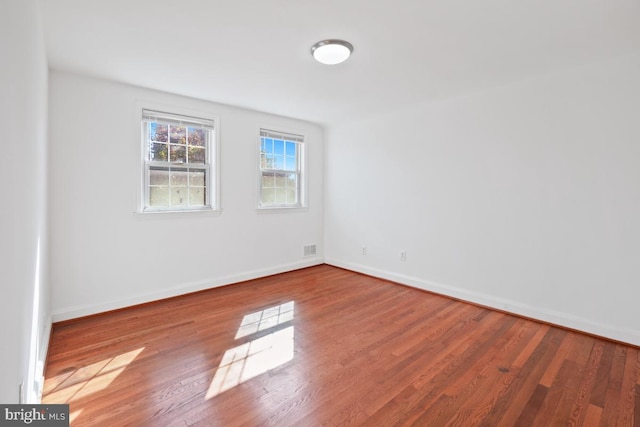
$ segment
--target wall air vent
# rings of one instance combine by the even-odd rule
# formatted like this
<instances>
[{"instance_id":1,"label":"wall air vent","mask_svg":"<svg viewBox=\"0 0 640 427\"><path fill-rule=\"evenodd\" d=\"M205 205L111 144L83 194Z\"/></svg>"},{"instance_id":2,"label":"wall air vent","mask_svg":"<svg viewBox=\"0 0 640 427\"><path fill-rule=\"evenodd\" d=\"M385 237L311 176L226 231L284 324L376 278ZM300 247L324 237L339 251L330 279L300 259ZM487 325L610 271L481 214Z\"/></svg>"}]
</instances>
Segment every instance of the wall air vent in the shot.
<instances>
[{"instance_id":1,"label":"wall air vent","mask_svg":"<svg viewBox=\"0 0 640 427\"><path fill-rule=\"evenodd\" d=\"M310 256L314 256L317 254L316 249L316 245L307 245L305 246L304 247L304 256L306 257Z\"/></svg>"}]
</instances>

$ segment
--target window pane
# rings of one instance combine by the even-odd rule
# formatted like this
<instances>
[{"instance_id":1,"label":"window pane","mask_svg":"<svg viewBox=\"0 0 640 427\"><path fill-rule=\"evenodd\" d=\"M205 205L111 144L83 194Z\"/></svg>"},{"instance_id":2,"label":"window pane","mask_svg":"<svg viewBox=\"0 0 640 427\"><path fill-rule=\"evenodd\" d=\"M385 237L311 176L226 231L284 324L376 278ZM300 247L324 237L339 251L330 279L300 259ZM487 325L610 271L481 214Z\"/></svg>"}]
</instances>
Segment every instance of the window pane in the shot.
<instances>
[{"instance_id":1,"label":"window pane","mask_svg":"<svg viewBox=\"0 0 640 427\"><path fill-rule=\"evenodd\" d=\"M182 126L178 126L170 125L170 143L175 144L186 144L186 127Z\"/></svg>"},{"instance_id":2,"label":"window pane","mask_svg":"<svg viewBox=\"0 0 640 427\"><path fill-rule=\"evenodd\" d=\"M274 169L275 167L275 162L273 154L266 154L265 157L266 157L265 161L266 163L265 168L270 169Z\"/></svg>"},{"instance_id":3,"label":"window pane","mask_svg":"<svg viewBox=\"0 0 640 427\"><path fill-rule=\"evenodd\" d=\"M296 158L294 157L288 157L288 155L285 159L285 165L284 169L287 170L291 170L293 171L297 169L297 165Z\"/></svg>"},{"instance_id":4,"label":"window pane","mask_svg":"<svg viewBox=\"0 0 640 427\"><path fill-rule=\"evenodd\" d=\"M294 189L289 189L289 188L285 190L286 196L286 203L289 204L295 204L297 203L296 196L296 190Z\"/></svg>"},{"instance_id":5,"label":"window pane","mask_svg":"<svg viewBox=\"0 0 640 427\"><path fill-rule=\"evenodd\" d=\"M297 174L288 174L286 180L286 187L289 188L297 188Z\"/></svg>"},{"instance_id":6,"label":"window pane","mask_svg":"<svg viewBox=\"0 0 640 427\"><path fill-rule=\"evenodd\" d=\"M189 204L192 206L205 206L205 189L202 187L193 187L189 189Z\"/></svg>"},{"instance_id":7,"label":"window pane","mask_svg":"<svg viewBox=\"0 0 640 427\"><path fill-rule=\"evenodd\" d=\"M202 164L205 163L205 148L195 147L193 147L189 146L188 151L188 162L191 163L198 163Z\"/></svg>"},{"instance_id":8,"label":"window pane","mask_svg":"<svg viewBox=\"0 0 640 427\"><path fill-rule=\"evenodd\" d=\"M279 188L285 188L287 185L287 180L288 176L283 174L277 174L275 178L275 186Z\"/></svg>"},{"instance_id":9,"label":"window pane","mask_svg":"<svg viewBox=\"0 0 640 427\"><path fill-rule=\"evenodd\" d=\"M269 205L269 204L273 204L275 199L275 189L271 188L263 188L262 193L262 204Z\"/></svg>"},{"instance_id":10,"label":"window pane","mask_svg":"<svg viewBox=\"0 0 640 427\"><path fill-rule=\"evenodd\" d=\"M263 173L262 176L262 186L263 188L267 187L272 188L270 187L274 187L275 183L274 178L274 174L272 173Z\"/></svg>"},{"instance_id":11,"label":"window pane","mask_svg":"<svg viewBox=\"0 0 640 427\"><path fill-rule=\"evenodd\" d=\"M169 187L149 187L149 206L156 207L169 206L170 199L169 192Z\"/></svg>"},{"instance_id":12,"label":"window pane","mask_svg":"<svg viewBox=\"0 0 640 427\"><path fill-rule=\"evenodd\" d=\"M266 153L273 153L273 140L269 138L264 138L263 141L263 151Z\"/></svg>"},{"instance_id":13,"label":"window pane","mask_svg":"<svg viewBox=\"0 0 640 427\"><path fill-rule=\"evenodd\" d=\"M184 170L174 170L172 171L171 172L171 186L174 187L178 186L182 186L186 187L187 186L188 178L188 171Z\"/></svg>"},{"instance_id":14,"label":"window pane","mask_svg":"<svg viewBox=\"0 0 640 427\"><path fill-rule=\"evenodd\" d=\"M154 186L155 185L160 185L165 186L169 185L169 170L166 168L151 168L149 172L150 174L149 178L150 180L150 185Z\"/></svg>"},{"instance_id":15,"label":"window pane","mask_svg":"<svg viewBox=\"0 0 640 427\"><path fill-rule=\"evenodd\" d=\"M182 163L186 162L186 147L184 146L171 144L170 147L170 162L182 162Z\"/></svg>"},{"instance_id":16,"label":"window pane","mask_svg":"<svg viewBox=\"0 0 640 427\"><path fill-rule=\"evenodd\" d=\"M205 186L205 171L198 171L190 170L189 175L189 185L192 186Z\"/></svg>"},{"instance_id":17,"label":"window pane","mask_svg":"<svg viewBox=\"0 0 640 427\"><path fill-rule=\"evenodd\" d=\"M286 149L285 154L288 156L296 156L296 143L287 141L285 149Z\"/></svg>"},{"instance_id":18,"label":"window pane","mask_svg":"<svg viewBox=\"0 0 640 427\"><path fill-rule=\"evenodd\" d=\"M284 156L279 155L275 155L273 161L273 168L276 169L284 169Z\"/></svg>"},{"instance_id":19,"label":"window pane","mask_svg":"<svg viewBox=\"0 0 640 427\"><path fill-rule=\"evenodd\" d=\"M287 191L284 189L279 188L275 190L275 198L274 202L277 204L286 204L287 202Z\"/></svg>"},{"instance_id":20,"label":"window pane","mask_svg":"<svg viewBox=\"0 0 640 427\"><path fill-rule=\"evenodd\" d=\"M166 144L158 143L151 143L149 149L150 147L149 160L152 161L168 161L168 147Z\"/></svg>"},{"instance_id":21,"label":"window pane","mask_svg":"<svg viewBox=\"0 0 640 427\"><path fill-rule=\"evenodd\" d=\"M163 142L167 142L168 134L168 125L161 124L154 122L149 122L149 136L150 140L154 141Z\"/></svg>"},{"instance_id":22,"label":"window pane","mask_svg":"<svg viewBox=\"0 0 640 427\"><path fill-rule=\"evenodd\" d=\"M190 128L188 130L188 144L194 146L205 147L206 139L206 133L204 129Z\"/></svg>"},{"instance_id":23,"label":"window pane","mask_svg":"<svg viewBox=\"0 0 640 427\"><path fill-rule=\"evenodd\" d=\"M284 141L282 140L274 140L274 153L277 155L284 155Z\"/></svg>"},{"instance_id":24,"label":"window pane","mask_svg":"<svg viewBox=\"0 0 640 427\"><path fill-rule=\"evenodd\" d=\"M188 199L188 193L186 187L179 187L177 188L171 188L170 195L171 193L171 206L186 206Z\"/></svg>"}]
</instances>

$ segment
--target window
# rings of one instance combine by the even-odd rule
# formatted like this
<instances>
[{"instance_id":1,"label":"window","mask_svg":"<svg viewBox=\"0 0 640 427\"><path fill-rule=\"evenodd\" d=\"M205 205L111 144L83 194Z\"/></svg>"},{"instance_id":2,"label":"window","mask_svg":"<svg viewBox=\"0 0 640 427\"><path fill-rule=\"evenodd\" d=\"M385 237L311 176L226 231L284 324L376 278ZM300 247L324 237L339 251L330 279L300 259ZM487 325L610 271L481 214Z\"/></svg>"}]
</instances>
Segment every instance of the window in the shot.
<instances>
[{"instance_id":1,"label":"window","mask_svg":"<svg viewBox=\"0 0 640 427\"><path fill-rule=\"evenodd\" d=\"M302 153L304 137L300 135L291 134L270 130L260 129L260 181L259 208L302 207Z\"/></svg>"},{"instance_id":2,"label":"window","mask_svg":"<svg viewBox=\"0 0 640 427\"><path fill-rule=\"evenodd\" d=\"M198 118L143 109L142 118L144 153L144 183L143 212L158 211L186 211L214 209L212 179L213 173L211 159L213 155L214 139L214 121L210 119Z\"/></svg>"}]
</instances>

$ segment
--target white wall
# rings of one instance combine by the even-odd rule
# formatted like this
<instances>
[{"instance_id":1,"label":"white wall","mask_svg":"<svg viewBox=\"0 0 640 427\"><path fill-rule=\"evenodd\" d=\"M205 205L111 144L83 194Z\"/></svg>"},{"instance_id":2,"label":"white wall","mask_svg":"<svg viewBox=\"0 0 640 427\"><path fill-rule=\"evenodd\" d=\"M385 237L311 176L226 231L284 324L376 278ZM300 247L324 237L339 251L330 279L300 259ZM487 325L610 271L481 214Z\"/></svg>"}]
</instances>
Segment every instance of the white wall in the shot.
<instances>
[{"instance_id":1,"label":"white wall","mask_svg":"<svg viewBox=\"0 0 640 427\"><path fill-rule=\"evenodd\" d=\"M314 124L56 71L52 71L50 78L50 180L51 274L54 320L61 320L311 265L322 263L323 223L323 129ZM136 116L136 104L139 100L216 114L220 119L222 213L218 216L195 214L134 214L140 175L140 118ZM304 132L308 157L308 210L297 212L263 214L257 212L257 166L258 128L262 125L279 126ZM303 245L317 244L318 257L303 258Z\"/></svg>"},{"instance_id":2,"label":"white wall","mask_svg":"<svg viewBox=\"0 0 640 427\"><path fill-rule=\"evenodd\" d=\"M640 345L640 73L640 53L431 105L423 105L330 129L326 135L325 261L422 288ZM407 250L407 262L399 261L399 251ZM368 255L361 255L361 245L368 245Z\"/></svg>"},{"instance_id":3,"label":"white wall","mask_svg":"<svg viewBox=\"0 0 640 427\"><path fill-rule=\"evenodd\" d=\"M30 403L39 401L42 375L51 323L47 274L46 185L47 125L47 82L48 74L39 15L35 0L2 0L0 8L11 13L0 13L0 116L2 164L0 168L0 181L3 185L0 201L0 328L0 403L19 403L19 384L24 383L23 400Z\"/></svg>"}]
</instances>

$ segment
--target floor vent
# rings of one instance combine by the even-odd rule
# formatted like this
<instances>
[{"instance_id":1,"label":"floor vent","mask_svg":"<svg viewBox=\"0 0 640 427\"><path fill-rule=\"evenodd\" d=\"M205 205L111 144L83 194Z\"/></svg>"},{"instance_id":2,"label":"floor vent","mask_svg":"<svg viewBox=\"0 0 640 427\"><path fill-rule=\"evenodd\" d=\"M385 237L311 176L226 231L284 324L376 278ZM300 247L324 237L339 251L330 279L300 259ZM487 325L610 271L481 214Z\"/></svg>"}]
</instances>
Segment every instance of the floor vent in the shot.
<instances>
[{"instance_id":1,"label":"floor vent","mask_svg":"<svg viewBox=\"0 0 640 427\"><path fill-rule=\"evenodd\" d=\"M304 256L306 257L311 256L315 256L316 254L316 245L308 245L304 246Z\"/></svg>"}]
</instances>

